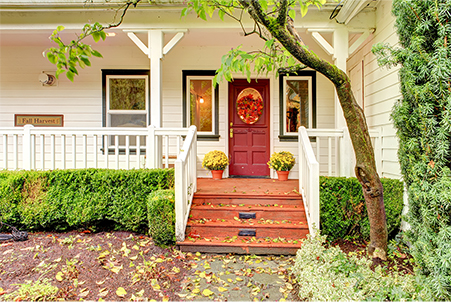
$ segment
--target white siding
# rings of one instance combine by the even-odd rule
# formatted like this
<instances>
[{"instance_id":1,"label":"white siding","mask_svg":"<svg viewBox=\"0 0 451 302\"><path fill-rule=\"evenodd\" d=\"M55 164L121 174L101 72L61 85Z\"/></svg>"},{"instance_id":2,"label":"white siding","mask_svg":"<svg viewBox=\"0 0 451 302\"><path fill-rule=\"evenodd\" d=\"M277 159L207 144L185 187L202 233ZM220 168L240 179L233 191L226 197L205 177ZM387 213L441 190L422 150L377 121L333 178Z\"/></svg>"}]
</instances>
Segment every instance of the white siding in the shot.
<instances>
[{"instance_id":1,"label":"white siding","mask_svg":"<svg viewBox=\"0 0 451 302\"><path fill-rule=\"evenodd\" d=\"M382 148L382 164L379 171L380 177L401 178L400 169L397 156L397 149L398 143L390 116L395 101L401 97L398 73L399 68L388 69L379 67L376 58L371 52L372 46L377 43L386 43L394 45L398 42L397 36L394 27L395 19L391 13L391 1L381 0L377 8L376 15L377 29L352 56L348 59L348 72L363 61L364 65L363 76L364 74L364 109L368 125L370 129L380 129L382 136L382 140L381 144Z\"/></svg>"}]
</instances>

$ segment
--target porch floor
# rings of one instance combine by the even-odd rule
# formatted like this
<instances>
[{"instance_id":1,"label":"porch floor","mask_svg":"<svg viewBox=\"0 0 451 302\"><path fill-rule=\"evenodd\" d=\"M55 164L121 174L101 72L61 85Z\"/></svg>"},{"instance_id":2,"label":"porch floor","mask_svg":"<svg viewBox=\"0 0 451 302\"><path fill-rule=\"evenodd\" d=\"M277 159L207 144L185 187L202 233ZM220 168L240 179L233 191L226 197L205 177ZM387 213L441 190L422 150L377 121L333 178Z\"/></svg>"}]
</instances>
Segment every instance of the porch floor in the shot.
<instances>
[{"instance_id":1,"label":"porch floor","mask_svg":"<svg viewBox=\"0 0 451 302\"><path fill-rule=\"evenodd\" d=\"M210 178L197 178L197 194L217 194L238 195L242 196L243 194L250 195L288 195L299 196L299 181L296 179L290 179L286 181L279 181L275 179L238 178L226 178L219 180L214 180Z\"/></svg>"}]
</instances>

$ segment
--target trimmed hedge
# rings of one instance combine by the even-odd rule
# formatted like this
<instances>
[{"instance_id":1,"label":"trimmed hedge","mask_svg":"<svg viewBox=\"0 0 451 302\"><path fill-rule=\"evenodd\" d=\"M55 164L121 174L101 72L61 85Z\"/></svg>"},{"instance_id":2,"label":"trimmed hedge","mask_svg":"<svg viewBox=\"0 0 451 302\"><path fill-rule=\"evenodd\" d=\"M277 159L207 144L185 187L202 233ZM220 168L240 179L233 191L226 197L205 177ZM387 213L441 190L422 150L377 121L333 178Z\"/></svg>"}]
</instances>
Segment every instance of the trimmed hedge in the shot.
<instances>
[{"instance_id":1,"label":"trimmed hedge","mask_svg":"<svg viewBox=\"0 0 451 302\"><path fill-rule=\"evenodd\" d=\"M370 227L361 185L356 178L334 177L320 177L320 213L321 233L328 236L328 240L332 241L341 238L361 238L365 240L369 240L369 235ZM383 192L387 222L388 234L389 238L393 238L398 233L401 222L401 217L403 206L403 183L395 179L382 178Z\"/></svg>"},{"instance_id":2,"label":"trimmed hedge","mask_svg":"<svg viewBox=\"0 0 451 302\"><path fill-rule=\"evenodd\" d=\"M81 169L77 170L29 171L8 171L0 172L0 213L4 222L28 230L52 230L61 231L79 228L95 228L99 226L138 232L146 232L148 227L147 214L147 199L150 193L157 190L173 188L174 178L174 169L133 170Z\"/></svg>"},{"instance_id":3,"label":"trimmed hedge","mask_svg":"<svg viewBox=\"0 0 451 302\"><path fill-rule=\"evenodd\" d=\"M148 198L147 208L148 210L148 220L149 234L156 245L165 247L174 245L176 244L175 229L175 190L158 190L150 194Z\"/></svg>"}]
</instances>

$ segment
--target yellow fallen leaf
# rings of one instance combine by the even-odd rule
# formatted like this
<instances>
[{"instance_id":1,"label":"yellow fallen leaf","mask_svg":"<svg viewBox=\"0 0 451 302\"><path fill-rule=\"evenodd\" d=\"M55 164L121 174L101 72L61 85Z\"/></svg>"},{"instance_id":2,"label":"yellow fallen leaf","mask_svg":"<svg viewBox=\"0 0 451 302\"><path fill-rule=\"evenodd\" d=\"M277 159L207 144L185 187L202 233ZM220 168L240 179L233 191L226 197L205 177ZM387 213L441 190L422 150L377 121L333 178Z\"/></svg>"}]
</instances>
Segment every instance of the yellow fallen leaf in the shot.
<instances>
[{"instance_id":1,"label":"yellow fallen leaf","mask_svg":"<svg viewBox=\"0 0 451 302\"><path fill-rule=\"evenodd\" d=\"M232 283L234 281L230 278L229 278L226 280L230 283Z\"/></svg>"},{"instance_id":2,"label":"yellow fallen leaf","mask_svg":"<svg viewBox=\"0 0 451 302\"><path fill-rule=\"evenodd\" d=\"M138 257L138 255L136 255L129 258L129 259L133 261L137 259Z\"/></svg>"},{"instance_id":3,"label":"yellow fallen leaf","mask_svg":"<svg viewBox=\"0 0 451 302\"><path fill-rule=\"evenodd\" d=\"M57 273L55 277L57 281L60 281L60 283L63 279L63 275L64 275L61 271Z\"/></svg>"},{"instance_id":4,"label":"yellow fallen leaf","mask_svg":"<svg viewBox=\"0 0 451 302\"><path fill-rule=\"evenodd\" d=\"M239 277L237 277L236 280L239 281L243 281L243 279Z\"/></svg>"},{"instance_id":5,"label":"yellow fallen leaf","mask_svg":"<svg viewBox=\"0 0 451 302\"><path fill-rule=\"evenodd\" d=\"M106 279L102 281L96 281L97 286L98 285L101 285L105 283Z\"/></svg>"},{"instance_id":6,"label":"yellow fallen leaf","mask_svg":"<svg viewBox=\"0 0 451 302\"><path fill-rule=\"evenodd\" d=\"M125 297L127 293L125 289L123 287L119 287L116 291L116 295L118 295L120 297Z\"/></svg>"},{"instance_id":7,"label":"yellow fallen leaf","mask_svg":"<svg viewBox=\"0 0 451 302\"><path fill-rule=\"evenodd\" d=\"M161 288L156 279L151 279L151 284L152 288L156 291L160 291Z\"/></svg>"},{"instance_id":8,"label":"yellow fallen leaf","mask_svg":"<svg viewBox=\"0 0 451 302\"><path fill-rule=\"evenodd\" d=\"M158 258L154 261L157 263L161 263L165 261L164 260L160 258Z\"/></svg>"},{"instance_id":9,"label":"yellow fallen leaf","mask_svg":"<svg viewBox=\"0 0 451 302\"><path fill-rule=\"evenodd\" d=\"M220 292L224 292L228 290L227 289L223 287L219 287L218 289Z\"/></svg>"},{"instance_id":10,"label":"yellow fallen leaf","mask_svg":"<svg viewBox=\"0 0 451 302\"><path fill-rule=\"evenodd\" d=\"M206 277L206 274L203 270L199 275L199 277L204 278Z\"/></svg>"},{"instance_id":11,"label":"yellow fallen leaf","mask_svg":"<svg viewBox=\"0 0 451 302\"><path fill-rule=\"evenodd\" d=\"M132 247L132 248L136 250L139 250L139 246L135 245Z\"/></svg>"},{"instance_id":12,"label":"yellow fallen leaf","mask_svg":"<svg viewBox=\"0 0 451 302\"><path fill-rule=\"evenodd\" d=\"M200 289L198 288L196 288L192 290L193 295L194 294L196 294L200 293Z\"/></svg>"},{"instance_id":13,"label":"yellow fallen leaf","mask_svg":"<svg viewBox=\"0 0 451 302\"><path fill-rule=\"evenodd\" d=\"M168 296L164 296L162 300L164 302L168 302L169 301L169 297Z\"/></svg>"},{"instance_id":14,"label":"yellow fallen leaf","mask_svg":"<svg viewBox=\"0 0 451 302\"><path fill-rule=\"evenodd\" d=\"M180 271L181 270L177 267L173 267L172 271L176 272L174 273L179 273Z\"/></svg>"},{"instance_id":15,"label":"yellow fallen leaf","mask_svg":"<svg viewBox=\"0 0 451 302\"><path fill-rule=\"evenodd\" d=\"M207 297L212 295L214 294L211 290L207 289L204 289L202 293L203 295Z\"/></svg>"},{"instance_id":16,"label":"yellow fallen leaf","mask_svg":"<svg viewBox=\"0 0 451 302\"><path fill-rule=\"evenodd\" d=\"M111 269L111 271L117 274L118 272L119 274L119 271L123 269L123 265L119 266L121 267L115 266L114 265Z\"/></svg>"}]
</instances>

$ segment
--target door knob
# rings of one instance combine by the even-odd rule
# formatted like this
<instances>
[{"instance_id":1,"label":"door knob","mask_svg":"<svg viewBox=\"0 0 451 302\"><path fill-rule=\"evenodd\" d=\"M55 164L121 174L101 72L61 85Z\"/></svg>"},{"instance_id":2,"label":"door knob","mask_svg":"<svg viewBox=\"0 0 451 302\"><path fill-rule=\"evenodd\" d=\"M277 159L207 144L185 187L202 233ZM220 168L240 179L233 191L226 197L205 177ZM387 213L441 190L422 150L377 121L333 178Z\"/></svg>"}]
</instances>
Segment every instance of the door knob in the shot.
<instances>
[{"instance_id":1,"label":"door knob","mask_svg":"<svg viewBox=\"0 0 451 302\"><path fill-rule=\"evenodd\" d=\"M233 138L233 130L231 127L230 132L230 138Z\"/></svg>"}]
</instances>

